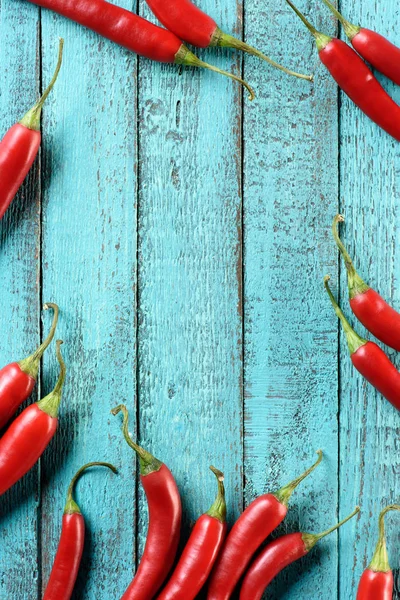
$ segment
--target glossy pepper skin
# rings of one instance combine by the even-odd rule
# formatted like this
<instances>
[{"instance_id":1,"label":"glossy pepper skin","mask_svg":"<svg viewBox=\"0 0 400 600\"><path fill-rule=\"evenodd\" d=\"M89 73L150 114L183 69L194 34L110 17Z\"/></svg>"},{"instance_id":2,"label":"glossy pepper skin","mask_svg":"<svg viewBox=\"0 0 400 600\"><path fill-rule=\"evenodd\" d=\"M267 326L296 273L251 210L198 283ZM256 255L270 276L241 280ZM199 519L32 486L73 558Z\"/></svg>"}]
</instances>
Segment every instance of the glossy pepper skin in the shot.
<instances>
[{"instance_id":1,"label":"glossy pepper skin","mask_svg":"<svg viewBox=\"0 0 400 600\"><path fill-rule=\"evenodd\" d=\"M369 29L354 25L344 18L329 0L322 0L339 20L343 26L344 31L355 49L367 62L384 75L398 85L400 85L400 48L395 45L383 36Z\"/></svg>"},{"instance_id":2,"label":"glossy pepper skin","mask_svg":"<svg viewBox=\"0 0 400 600\"><path fill-rule=\"evenodd\" d=\"M213 467L210 467L218 479L218 495L210 510L199 518L196 523L179 561L168 583L159 596L157 600L194 600L206 582L223 544L227 532L225 495L223 482L224 478L222 473Z\"/></svg>"},{"instance_id":3,"label":"glossy pepper skin","mask_svg":"<svg viewBox=\"0 0 400 600\"><path fill-rule=\"evenodd\" d=\"M70 600L73 592L77 577L83 552L85 536L85 522L79 507L73 497L74 488L78 479L89 468L96 466L100 466L107 467L115 473L118 473L116 469L112 464L101 462L93 462L85 465L79 469L72 480L68 490L67 499L62 521L62 528L61 535L55 559L49 580L44 593L43 600Z\"/></svg>"},{"instance_id":4,"label":"glossy pepper skin","mask_svg":"<svg viewBox=\"0 0 400 600\"><path fill-rule=\"evenodd\" d=\"M222 74L244 85L248 90L250 99L254 99L254 93L248 84L238 77L202 61L186 48L175 34L157 26L131 12L104 0L28 0L44 8L49 9L74 21L108 39L140 55L159 62L180 64L188 66L205 68Z\"/></svg>"},{"instance_id":5,"label":"glossy pepper skin","mask_svg":"<svg viewBox=\"0 0 400 600\"><path fill-rule=\"evenodd\" d=\"M392 600L394 587L393 574L390 567L387 551L384 526L384 517L389 511L396 510L400 510L400 506L396 505L390 505L381 512L379 519L379 538L372 561L361 577L357 593L357 600Z\"/></svg>"},{"instance_id":6,"label":"glossy pepper skin","mask_svg":"<svg viewBox=\"0 0 400 600\"><path fill-rule=\"evenodd\" d=\"M50 308L54 310L54 314L53 323L48 336L41 346L29 357L19 362L12 363L4 367L0 371L0 429L4 427L20 406L31 394L36 383L40 361L43 354L50 344L54 337L57 325L59 310L57 305L52 303L48 303L44 305L44 309Z\"/></svg>"},{"instance_id":7,"label":"glossy pepper skin","mask_svg":"<svg viewBox=\"0 0 400 600\"><path fill-rule=\"evenodd\" d=\"M298 10L290 0L286 0L316 39L319 57L339 86L360 109L373 121L398 141L400 141L400 108L384 89L368 67L356 52L344 42L338 39L327 36L317 31Z\"/></svg>"},{"instance_id":8,"label":"glossy pepper skin","mask_svg":"<svg viewBox=\"0 0 400 600\"><path fill-rule=\"evenodd\" d=\"M0 142L0 220L4 215L30 170L37 155L41 143L40 120L43 105L52 88L56 80L61 66L62 56L63 40L60 40L60 44L59 57L56 71L49 86L39 101L23 118L21 122L11 127Z\"/></svg>"},{"instance_id":9,"label":"glossy pepper skin","mask_svg":"<svg viewBox=\"0 0 400 600\"><path fill-rule=\"evenodd\" d=\"M238 49L264 60L276 68L296 77L312 81L313 77L309 75L303 75L290 70L277 63L261 52L240 40L222 31L211 17L202 11L190 0L146 0L151 10L162 24L170 31L174 32L181 39L197 47L203 48L219 46Z\"/></svg>"},{"instance_id":10,"label":"glossy pepper skin","mask_svg":"<svg viewBox=\"0 0 400 600\"><path fill-rule=\"evenodd\" d=\"M147 498L149 514L149 525L144 552L136 574L121 600L151 600L158 592L168 576L174 562L179 542L182 513L181 499L174 477L166 466L148 452L133 442L129 435L128 424L128 411L124 405L120 405L111 411L115 415L122 411L124 416L123 433L128 444L139 456L140 462L141 482Z\"/></svg>"},{"instance_id":11,"label":"glossy pepper skin","mask_svg":"<svg viewBox=\"0 0 400 600\"><path fill-rule=\"evenodd\" d=\"M255 559L248 570L243 581L240 593L240 600L261 600L265 590L273 580L284 568L308 554L311 549L317 544L319 540L336 530L359 512L358 506L353 513L335 526L320 534L295 533L286 535L276 539L267 546Z\"/></svg>"},{"instance_id":12,"label":"glossy pepper skin","mask_svg":"<svg viewBox=\"0 0 400 600\"><path fill-rule=\"evenodd\" d=\"M229 600L252 558L255 552L270 534L284 519L287 513L290 496L301 481L310 474L322 460L322 452L318 451L319 457L315 464L298 478L274 494L266 494L259 497L248 506L236 522L230 532L212 573L207 596L207 600Z\"/></svg>"},{"instance_id":13,"label":"glossy pepper skin","mask_svg":"<svg viewBox=\"0 0 400 600\"><path fill-rule=\"evenodd\" d=\"M332 228L333 235L340 252L344 259L348 276L348 284L350 303L353 312L360 322L377 338L385 344L393 348L400 352L400 314L396 311L374 290L369 287L361 278L356 271L351 258L341 240L338 233L338 223L343 222L345 218L341 215L336 215Z\"/></svg>"},{"instance_id":14,"label":"glossy pepper skin","mask_svg":"<svg viewBox=\"0 0 400 600\"><path fill-rule=\"evenodd\" d=\"M351 359L354 366L368 382L372 385L396 408L400 411L400 373L382 350L374 343L361 338L351 327L333 296L329 286L329 281L330 277L326 276L324 280L325 288L329 296L335 311L342 324L346 336Z\"/></svg>"},{"instance_id":15,"label":"glossy pepper skin","mask_svg":"<svg viewBox=\"0 0 400 600\"><path fill-rule=\"evenodd\" d=\"M65 378L65 365L61 355L60 348L60 340L57 344L57 355L60 366L60 375L53 392L40 401L27 407L13 422L0 440L0 495L2 495L27 473L39 459L53 437L58 426L58 410L62 395L62 389Z\"/></svg>"}]
</instances>

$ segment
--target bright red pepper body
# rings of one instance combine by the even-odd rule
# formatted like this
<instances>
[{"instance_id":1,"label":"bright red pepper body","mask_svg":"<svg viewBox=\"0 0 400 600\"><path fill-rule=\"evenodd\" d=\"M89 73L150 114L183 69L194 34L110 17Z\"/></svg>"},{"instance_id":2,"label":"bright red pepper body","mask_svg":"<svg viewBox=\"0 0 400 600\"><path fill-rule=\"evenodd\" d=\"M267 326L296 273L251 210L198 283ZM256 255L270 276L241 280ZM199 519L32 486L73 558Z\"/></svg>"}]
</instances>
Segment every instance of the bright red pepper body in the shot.
<instances>
[{"instance_id":1,"label":"bright red pepper body","mask_svg":"<svg viewBox=\"0 0 400 600\"><path fill-rule=\"evenodd\" d=\"M20 406L31 394L36 383L36 379L23 371L18 363L12 363L0 370L0 430L7 423Z\"/></svg>"},{"instance_id":2,"label":"bright red pepper body","mask_svg":"<svg viewBox=\"0 0 400 600\"><path fill-rule=\"evenodd\" d=\"M350 305L355 315L362 324L376 337L388 346L400 351L400 314L396 311L374 290L370 288L366 291L357 295L350 300Z\"/></svg>"},{"instance_id":3,"label":"bright red pepper body","mask_svg":"<svg viewBox=\"0 0 400 600\"><path fill-rule=\"evenodd\" d=\"M308 552L301 533L294 533L278 538L269 544L254 561L248 570L243 581L240 593L240 600L261 600L265 590L271 582L282 570L295 561L305 556Z\"/></svg>"},{"instance_id":4,"label":"bright red pepper body","mask_svg":"<svg viewBox=\"0 0 400 600\"><path fill-rule=\"evenodd\" d=\"M38 153L41 141L41 135L40 131L34 131L20 124L15 124L6 134L0 143L0 179L1 183L0 192L0 219L3 217L7 209L16 195L31 168Z\"/></svg>"},{"instance_id":5,"label":"bright red pepper body","mask_svg":"<svg viewBox=\"0 0 400 600\"><path fill-rule=\"evenodd\" d=\"M361 577L357 593L357 600L392 600L394 583L392 571L386 572L375 572L370 569L366 569Z\"/></svg>"},{"instance_id":6,"label":"bright red pepper body","mask_svg":"<svg viewBox=\"0 0 400 600\"><path fill-rule=\"evenodd\" d=\"M85 531L85 523L82 514L77 513L63 515L61 536L50 578L42 600L70 600L72 595L78 572L84 547Z\"/></svg>"},{"instance_id":7,"label":"bright red pepper body","mask_svg":"<svg viewBox=\"0 0 400 600\"><path fill-rule=\"evenodd\" d=\"M380 72L400 86L400 48L395 45L381 35L375 32L365 28L360 28L360 31L350 40L356 51L369 63Z\"/></svg>"}]
</instances>

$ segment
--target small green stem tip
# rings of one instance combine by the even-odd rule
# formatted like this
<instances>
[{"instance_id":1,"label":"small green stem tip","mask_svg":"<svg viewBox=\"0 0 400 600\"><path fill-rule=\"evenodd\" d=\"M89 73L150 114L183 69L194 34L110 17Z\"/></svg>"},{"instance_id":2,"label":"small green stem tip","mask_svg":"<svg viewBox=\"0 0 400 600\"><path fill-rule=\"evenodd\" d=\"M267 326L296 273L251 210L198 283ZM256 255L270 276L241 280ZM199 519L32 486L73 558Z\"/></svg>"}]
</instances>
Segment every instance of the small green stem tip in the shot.
<instances>
[{"instance_id":1,"label":"small green stem tip","mask_svg":"<svg viewBox=\"0 0 400 600\"><path fill-rule=\"evenodd\" d=\"M361 278L356 271L351 258L339 236L338 228L338 224L344 222L344 216L339 214L334 217L332 227L332 233L337 246L345 262L346 270L347 268L349 294L350 300L361 294L366 292L369 288L365 282Z\"/></svg>"},{"instance_id":2,"label":"small green stem tip","mask_svg":"<svg viewBox=\"0 0 400 600\"><path fill-rule=\"evenodd\" d=\"M64 511L64 514L73 514L81 512L79 507L75 501L73 496L75 487L78 480L84 472L88 469L92 467L99 466L105 467L111 470L115 475L118 472L115 466L109 463L103 462L90 462L80 468L74 476L69 486L67 494L67 500Z\"/></svg>"},{"instance_id":3,"label":"small green stem tip","mask_svg":"<svg viewBox=\"0 0 400 600\"><path fill-rule=\"evenodd\" d=\"M323 532L319 534L313 534L303 533L302 535L303 541L308 552L323 538L327 536L339 528L346 523L360 512L360 508L358 505L351 514L334 526Z\"/></svg>"},{"instance_id":4,"label":"small green stem tip","mask_svg":"<svg viewBox=\"0 0 400 600\"><path fill-rule=\"evenodd\" d=\"M224 482L224 474L213 466L210 466L210 470L213 472L217 479L218 485L218 491L217 496L213 504L207 513L207 515L216 519L225 524L226 519L226 515L227 509L226 504Z\"/></svg>"},{"instance_id":5,"label":"small green stem tip","mask_svg":"<svg viewBox=\"0 0 400 600\"><path fill-rule=\"evenodd\" d=\"M122 429L124 437L129 446L132 448L139 457L140 465L140 471L142 476L145 476L157 471L162 467L163 463L156 458L146 450L133 441L129 431L129 414L125 405L121 404L111 410L111 413L115 416L122 411L123 415L123 425Z\"/></svg>"},{"instance_id":6,"label":"small green stem tip","mask_svg":"<svg viewBox=\"0 0 400 600\"><path fill-rule=\"evenodd\" d=\"M338 305L333 295L329 285L330 278L329 274L324 277L324 285L336 314L341 322L345 333L350 354L351 355L355 353L358 349L366 344L367 340L363 339L356 333L347 320L343 312Z\"/></svg>"},{"instance_id":7,"label":"small green stem tip","mask_svg":"<svg viewBox=\"0 0 400 600\"><path fill-rule=\"evenodd\" d=\"M277 492L273 494L282 505L288 506L288 503L291 496L296 487L310 474L311 474L321 462L323 457L323 453L321 449L317 451L318 457L317 461L302 474L294 480L287 485L283 487Z\"/></svg>"},{"instance_id":8,"label":"small green stem tip","mask_svg":"<svg viewBox=\"0 0 400 600\"><path fill-rule=\"evenodd\" d=\"M297 15L307 28L313 36L315 38L318 51L322 51L332 40L332 38L318 31L306 18L299 10L290 0L286 0L286 1L292 9Z\"/></svg>"},{"instance_id":9,"label":"small green stem tip","mask_svg":"<svg viewBox=\"0 0 400 600\"><path fill-rule=\"evenodd\" d=\"M373 558L369 566L369 569L375 572L381 572L385 573L391 570L388 556L385 535L385 530L384 519L386 514L391 511L400 511L400 505L390 505L381 511L379 518L379 537L377 545L374 554Z\"/></svg>"},{"instance_id":10,"label":"small green stem tip","mask_svg":"<svg viewBox=\"0 0 400 600\"><path fill-rule=\"evenodd\" d=\"M331 11L336 17L342 25L344 29L345 33L350 40L350 41L361 31L361 27L355 25L346 20L343 16L329 0L322 0L325 4Z\"/></svg>"},{"instance_id":11,"label":"small green stem tip","mask_svg":"<svg viewBox=\"0 0 400 600\"><path fill-rule=\"evenodd\" d=\"M59 47L58 60L54 74L52 79L50 83L39 100L32 109L30 109L26 115L21 119L20 124L31 130L36 131L40 131L40 122L42 109L45 102L48 96L52 90L57 79L61 68L62 63L64 40L60 37L59 43Z\"/></svg>"},{"instance_id":12,"label":"small green stem tip","mask_svg":"<svg viewBox=\"0 0 400 600\"><path fill-rule=\"evenodd\" d=\"M56 353L60 368L60 372L58 380L55 387L51 393L37 403L37 406L44 412L53 418L57 417L62 395L62 391L66 376L66 367L61 352L61 346L64 342L59 339L56 343Z\"/></svg>"},{"instance_id":13,"label":"small green stem tip","mask_svg":"<svg viewBox=\"0 0 400 600\"><path fill-rule=\"evenodd\" d=\"M53 303L46 303L43 307L44 311L50 308L54 311L53 321L48 336L32 355L18 363L22 371L36 380L38 375L39 365L41 359L45 351L53 340L57 328L59 313L59 309L57 305Z\"/></svg>"}]
</instances>

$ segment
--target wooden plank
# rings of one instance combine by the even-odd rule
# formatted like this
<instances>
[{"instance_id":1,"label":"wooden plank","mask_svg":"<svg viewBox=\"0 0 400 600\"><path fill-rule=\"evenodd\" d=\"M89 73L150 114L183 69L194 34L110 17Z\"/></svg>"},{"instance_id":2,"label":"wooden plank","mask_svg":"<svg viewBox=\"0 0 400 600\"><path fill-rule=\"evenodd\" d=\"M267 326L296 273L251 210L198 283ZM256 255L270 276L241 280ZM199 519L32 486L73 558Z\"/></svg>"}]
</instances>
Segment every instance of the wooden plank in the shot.
<instances>
[{"instance_id":1,"label":"wooden plank","mask_svg":"<svg viewBox=\"0 0 400 600\"><path fill-rule=\"evenodd\" d=\"M400 218L398 199L400 191L399 144L373 124L343 96L341 116L341 209L348 219L342 230L342 236L355 260L360 275L396 308L400 311L400 289L398 280L400 251ZM399 499L400 492L399 473L398 444L398 413L352 369L344 339L341 335L341 413L340 420L341 442L340 467L341 505L343 513L357 501L363 508L357 535L341 545L340 578L341 597L346 598L355 593L361 573L371 559L377 539L377 518L382 506ZM392 0L383 4L367 0L363 3L342 2L342 10L347 17L386 36L394 43L400 45L400 34L396 26L399 4ZM393 568L397 568L398 541L396 518L395 514L388 517L388 545ZM345 274L342 267L341 298L343 307L351 322L363 336L373 339L352 315L348 305ZM378 77L396 101L400 103L400 90L382 77ZM395 352L390 351L389 355L399 367L399 359Z\"/></svg>"},{"instance_id":2,"label":"wooden plank","mask_svg":"<svg viewBox=\"0 0 400 600\"><path fill-rule=\"evenodd\" d=\"M246 106L244 121L244 214L245 248L244 306L245 322L245 474L247 503L264 491L272 491L287 483L314 460L316 450L321 447L325 454L324 464L293 495L288 516L276 535L294 531L318 532L335 522L337 517L338 386L337 381L337 326L323 292L322 278L325 272L336 273L336 257L329 238L329 225L337 207L338 179L337 149L338 145L336 88L318 60L314 42L290 9L272 2L253 1L246 4L245 19L246 41L269 53L273 58L299 71L316 73L314 86L275 71L252 58L245 59L245 75L258 90L258 100L251 106ZM307 558L287 569L269 586L267 597L271 599L336 598L338 557L335 537L321 543ZM324 31L334 33L324 10L313 5L313 21ZM307 12L307 8L300 2L299 7ZM348 530L342 534L348 540Z\"/></svg>"},{"instance_id":3,"label":"wooden plank","mask_svg":"<svg viewBox=\"0 0 400 600\"><path fill-rule=\"evenodd\" d=\"M74 597L89 600L116 597L116 590L123 590L130 581L129 566L135 558L135 485L132 452L122 438L121 419L110 416L110 409L124 400L132 410L131 430L135 431L135 297L136 275L136 109L136 56L63 19L43 10L42 18L44 65L44 80L48 79L54 66L56 44L59 36L65 37L65 56L62 75L44 113L44 129L49 142L44 157L43 295L58 300L62 310L59 334L65 339L64 353L69 372L60 419L60 430L43 463L43 519L42 536L43 588L47 581L56 549L68 481L79 467L91 460L109 460L120 468L118 479L106 472L91 472L81 482L77 495L86 519L88 535L80 576ZM53 376L45 379L46 390L53 385Z\"/></svg>"},{"instance_id":4,"label":"wooden plank","mask_svg":"<svg viewBox=\"0 0 400 600\"><path fill-rule=\"evenodd\" d=\"M183 538L187 538L189 525L208 509L216 494L215 480L207 468L213 463L225 472L230 521L237 516L242 504L242 388L241 247L241 153L240 145L241 107L239 87L226 78L207 72L156 65L140 60L139 108L140 162L139 241L139 405L141 442L170 466L182 491L185 520ZM206 0L201 5L229 32L239 31L240 11L234 0L221 0L216 3ZM234 72L239 73L240 57L228 52L209 51L203 55L210 62ZM147 515L141 498L139 517L140 553L147 530ZM142 5L142 14L149 15Z\"/></svg>"},{"instance_id":5,"label":"wooden plank","mask_svg":"<svg viewBox=\"0 0 400 600\"><path fill-rule=\"evenodd\" d=\"M2 366L22 358L33 351L40 341L38 276L39 270L39 191L39 161L37 161L23 187L0 225L0 283L2 307L0 314L0 328L2 332L2 342L0 346L0 362ZM38 468L33 471L0 499L0 598L36 598L38 591L37 536L39 491ZM0 137L36 102L38 90L38 73L37 59L39 51L38 32L38 9L30 6L24 13L20 9L20 5L12 0L1 0L0 5L0 60L2 76L0 92ZM45 327L50 322L46 316ZM32 398L36 399L36 390Z\"/></svg>"}]
</instances>

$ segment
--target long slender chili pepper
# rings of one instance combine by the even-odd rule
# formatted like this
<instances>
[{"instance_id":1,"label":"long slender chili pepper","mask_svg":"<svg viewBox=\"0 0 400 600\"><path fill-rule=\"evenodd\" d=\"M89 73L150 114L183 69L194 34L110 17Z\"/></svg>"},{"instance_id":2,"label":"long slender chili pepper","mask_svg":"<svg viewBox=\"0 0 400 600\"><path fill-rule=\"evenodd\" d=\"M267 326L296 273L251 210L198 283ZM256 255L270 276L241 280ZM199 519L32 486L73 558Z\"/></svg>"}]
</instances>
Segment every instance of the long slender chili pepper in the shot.
<instances>
[{"instance_id":1,"label":"long slender chili pepper","mask_svg":"<svg viewBox=\"0 0 400 600\"><path fill-rule=\"evenodd\" d=\"M311 81L313 80L313 76L300 74L290 70L277 63L261 52L240 40L222 31L211 17L202 11L189 0L146 0L153 13L166 28L174 33L181 39L195 46L202 48L213 47L217 46L238 49L260 58L270 64L274 67L281 70L290 75Z\"/></svg>"},{"instance_id":2,"label":"long slender chili pepper","mask_svg":"<svg viewBox=\"0 0 400 600\"><path fill-rule=\"evenodd\" d=\"M83 473L88 469L97 466L102 466L111 470L116 474L117 470L112 464L103 462L91 462L81 467L74 476L69 486L67 494L67 499L62 520L62 529L58 548L48 583L42 600L70 600L76 581L83 552L85 535L85 521L80 509L73 497L75 485Z\"/></svg>"},{"instance_id":3,"label":"long slender chili pepper","mask_svg":"<svg viewBox=\"0 0 400 600\"><path fill-rule=\"evenodd\" d=\"M224 485L224 477L222 473L213 467L209 467L218 479L218 493L215 501L208 512L202 515L197 521L180 559L167 585L158 597L158 600L194 600L206 582L220 551L225 538L227 529L226 520L226 507Z\"/></svg>"},{"instance_id":4,"label":"long slender chili pepper","mask_svg":"<svg viewBox=\"0 0 400 600\"><path fill-rule=\"evenodd\" d=\"M389 511L396 510L400 510L400 506L396 505L390 505L381 512L379 518L379 538L372 561L361 577L357 594L357 600L392 600L394 583L393 578L393 574L390 567L387 550L385 537L384 518Z\"/></svg>"},{"instance_id":5,"label":"long slender chili pepper","mask_svg":"<svg viewBox=\"0 0 400 600\"><path fill-rule=\"evenodd\" d=\"M322 0L338 19L343 26L345 33L351 42L356 51L369 63L380 72L400 86L400 48L393 44L383 36L369 29L354 25L344 18L329 0Z\"/></svg>"},{"instance_id":6,"label":"long slender chili pepper","mask_svg":"<svg viewBox=\"0 0 400 600\"><path fill-rule=\"evenodd\" d=\"M400 141L400 108L387 93L375 77L372 72L356 52L344 42L336 38L332 38L318 31L314 27L296 7L290 0L286 0L315 38L320 59L340 87L359 108L373 121L397 140Z\"/></svg>"},{"instance_id":7,"label":"long slender chili pepper","mask_svg":"<svg viewBox=\"0 0 400 600\"><path fill-rule=\"evenodd\" d=\"M348 276L348 283L350 303L353 312L361 323L377 338L385 344L393 348L400 352L400 314L393 309L377 292L369 287L361 278L356 271L351 258L339 237L338 230L338 223L344 221L343 215L338 215L334 218L332 229L333 235L340 252L344 259Z\"/></svg>"},{"instance_id":8,"label":"long slender chili pepper","mask_svg":"<svg viewBox=\"0 0 400 600\"><path fill-rule=\"evenodd\" d=\"M54 390L43 399L25 409L13 422L0 440L0 496L4 493L28 472L41 456L56 432L58 421L57 415L62 396L62 390L65 379L66 371L65 365L60 351L61 341L57 341L57 356L60 366L60 375Z\"/></svg>"},{"instance_id":9,"label":"long slender chili pepper","mask_svg":"<svg viewBox=\"0 0 400 600\"><path fill-rule=\"evenodd\" d=\"M39 101L35 105L22 119L19 123L11 127L0 142L0 219L2 218L30 170L37 155L41 142L40 124L42 108L57 79L62 63L63 40L61 38L59 46L59 54L57 66L52 80Z\"/></svg>"},{"instance_id":10,"label":"long slender chili pepper","mask_svg":"<svg viewBox=\"0 0 400 600\"><path fill-rule=\"evenodd\" d=\"M288 502L295 488L318 466L322 459L322 451L319 449L317 461L299 477L276 492L262 495L252 502L245 510L236 522L230 532L211 576L207 600L229 600L237 584L244 573L252 557L256 551L269 535L284 519L288 510Z\"/></svg>"},{"instance_id":11,"label":"long slender chili pepper","mask_svg":"<svg viewBox=\"0 0 400 600\"><path fill-rule=\"evenodd\" d=\"M261 600L265 590L276 576L285 568L292 563L308 554L313 547L323 538L339 528L360 512L360 508L356 506L356 509L346 518L333 527L324 532L319 534L299 533L290 534L277 538L264 549L255 559L247 572L243 581L240 593L240 600Z\"/></svg>"},{"instance_id":12,"label":"long slender chili pepper","mask_svg":"<svg viewBox=\"0 0 400 600\"><path fill-rule=\"evenodd\" d=\"M0 429L7 423L20 406L31 394L36 383L40 361L45 351L53 340L57 326L59 310L57 305L53 303L48 303L43 306L45 310L51 308L54 312L53 322L47 338L31 356L19 362L12 363L4 367L0 371Z\"/></svg>"},{"instance_id":13,"label":"long slender chili pepper","mask_svg":"<svg viewBox=\"0 0 400 600\"><path fill-rule=\"evenodd\" d=\"M182 509L180 495L174 478L168 467L131 440L128 428L129 415L125 405L119 405L111 411L114 416L122 411L124 417L123 426L123 434L127 443L138 454L140 465L141 481L146 495L149 511L149 527L144 552L136 574L121 600L151 600L157 593L166 579L173 565L178 547L182 515Z\"/></svg>"},{"instance_id":14,"label":"long slender chili pepper","mask_svg":"<svg viewBox=\"0 0 400 600\"><path fill-rule=\"evenodd\" d=\"M62 15L94 31L104 37L140 55L159 62L170 63L193 67L199 67L208 69L226 76L242 84L249 92L249 99L254 100L254 92L246 82L234 75L202 61L187 48L175 34L157 26L129 11L104 0L27 0L33 3Z\"/></svg>"},{"instance_id":15,"label":"long slender chili pepper","mask_svg":"<svg viewBox=\"0 0 400 600\"><path fill-rule=\"evenodd\" d=\"M360 337L349 324L342 311L335 300L328 284L330 277L326 276L324 279L324 285L336 313L342 324L346 337L351 359L354 366L368 382L372 384L381 394L400 411L400 373L379 346L373 342L368 341Z\"/></svg>"}]
</instances>

